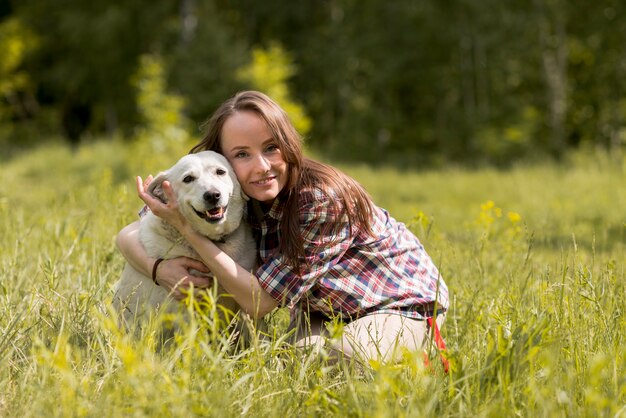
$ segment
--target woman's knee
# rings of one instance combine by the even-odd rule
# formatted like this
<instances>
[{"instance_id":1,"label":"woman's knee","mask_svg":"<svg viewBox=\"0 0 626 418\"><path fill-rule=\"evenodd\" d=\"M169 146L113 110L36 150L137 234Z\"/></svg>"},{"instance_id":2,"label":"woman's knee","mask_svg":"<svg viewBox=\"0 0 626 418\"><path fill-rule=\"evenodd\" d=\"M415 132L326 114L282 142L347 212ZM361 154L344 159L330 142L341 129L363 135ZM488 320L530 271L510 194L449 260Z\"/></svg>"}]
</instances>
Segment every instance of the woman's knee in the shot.
<instances>
[{"instance_id":1,"label":"woman's knee","mask_svg":"<svg viewBox=\"0 0 626 418\"><path fill-rule=\"evenodd\" d=\"M361 357L365 361L373 360L382 362L397 361L405 350L412 351L421 350L427 337L428 329L425 321L413 319L395 314L375 314L360 319L346 326L345 337L351 345L355 356Z\"/></svg>"},{"instance_id":2,"label":"woman's knee","mask_svg":"<svg viewBox=\"0 0 626 418\"><path fill-rule=\"evenodd\" d=\"M366 363L370 360L385 362L400 360L404 350L415 351L424 349L429 336L429 328L426 321L413 319L395 314L374 314L360 318L345 325L341 336L331 339L325 327L324 320L320 317L312 316L300 319L297 325L293 324L289 327L294 330L294 344L299 351L305 349L308 353L312 352L319 354L323 351L331 359L357 360ZM440 328L443 324L445 314L439 314L436 321Z\"/></svg>"}]
</instances>

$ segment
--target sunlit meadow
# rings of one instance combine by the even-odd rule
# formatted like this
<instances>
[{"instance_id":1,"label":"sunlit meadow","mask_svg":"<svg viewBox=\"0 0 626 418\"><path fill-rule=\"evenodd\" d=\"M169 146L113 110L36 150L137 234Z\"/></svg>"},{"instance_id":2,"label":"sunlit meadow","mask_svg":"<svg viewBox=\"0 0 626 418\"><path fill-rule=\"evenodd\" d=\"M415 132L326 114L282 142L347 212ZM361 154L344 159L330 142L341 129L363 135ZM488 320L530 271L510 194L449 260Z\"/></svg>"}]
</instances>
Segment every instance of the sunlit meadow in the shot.
<instances>
[{"instance_id":1,"label":"sunlit meadow","mask_svg":"<svg viewBox=\"0 0 626 418\"><path fill-rule=\"evenodd\" d=\"M560 164L540 163L503 170L451 168L422 172L360 166L340 166L366 187L377 203L411 226L440 268L451 292L451 307L443 330L451 372L445 374L435 359L427 369L421 353L407 353L399 365L328 364L322 357L295 352L285 341L282 311L272 317L271 339L255 341L250 348L233 351L210 311L198 315L170 344L160 345L155 324L138 337L118 331L110 311L111 288L125 265L113 242L120 228L135 219L140 205L133 188L133 176L165 169L189 148L185 142L127 144L111 139L72 150L62 145L46 145L0 162L0 416L268 416L430 417L435 416L585 416L626 417L626 271L626 173L623 162L598 154L572 156Z\"/></svg>"}]
</instances>

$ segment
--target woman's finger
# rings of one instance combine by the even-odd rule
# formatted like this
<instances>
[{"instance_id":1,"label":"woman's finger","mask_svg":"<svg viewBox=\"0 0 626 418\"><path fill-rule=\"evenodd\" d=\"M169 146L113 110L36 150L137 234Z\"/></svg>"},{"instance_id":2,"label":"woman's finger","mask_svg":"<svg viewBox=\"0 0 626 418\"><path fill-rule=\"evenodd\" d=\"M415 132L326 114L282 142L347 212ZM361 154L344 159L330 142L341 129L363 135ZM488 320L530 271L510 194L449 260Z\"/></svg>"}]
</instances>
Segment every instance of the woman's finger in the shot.
<instances>
[{"instance_id":1,"label":"woman's finger","mask_svg":"<svg viewBox=\"0 0 626 418\"><path fill-rule=\"evenodd\" d=\"M153 212L163 206L162 202L147 192L147 185L149 185L152 176L148 176L145 183L140 176L136 176L136 182L137 192L139 197L151 210Z\"/></svg>"},{"instance_id":2,"label":"woman's finger","mask_svg":"<svg viewBox=\"0 0 626 418\"><path fill-rule=\"evenodd\" d=\"M210 269L203 263L200 261L194 259L188 258L185 263L185 268L186 266L187 270L192 269L205 273L210 273Z\"/></svg>"},{"instance_id":3,"label":"woman's finger","mask_svg":"<svg viewBox=\"0 0 626 418\"><path fill-rule=\"evenodd\" d=\"M141 176L137 176L136 179L136 186L137 192L140 198L145 201L145 197L150 195L147 192L147 188L149 184L148 179L152 176L148 176L148 177L145 182L143 181Z\"/></svg>"},{"instance_id":4,"label":"woman's finger","mask_svg":"<svg viewBox=\"0 0 626 418\"><path fill-rule=\"evenodd\" d=\"M211 286L212 280L206 277L201 277L190 275L186 278L186 286L188 289L192 283L194 287L198 289L205 289Z\"/></svg>"},{"instance_id":5,"label":"woman's finger","mask_svg":"<svg viewBox=\"0 0 626 418\"><path fill-rule=\"evenodd\" d=\"M152 181L153 179L153 177L150 173L146 179L144 183L144 188L146 188L146 190Z\"/></svg>"},{"instance_id":6,"label":"woman's finger","mask_svg":"<svg viewBox=\"0 0 626 418\"><path fill-rule=\"evenodd\" d=\"M172 206L174 206L177 201L176 197L169 181L164 181L162 185L164 193L165 193L167 198L168 202L172 202Z\"/></svg>"},{"instance_id":7,"label":"woman's finger","mask_svg":"<svg viewBox=\"0 0 626 418\"><path fill-rule=\"evenodd\" d=\"M189 291L192 285L198 291L207 289L211 286L212 282L211 280L205 277L199 277L190 275L182 279L177 282L175 286L171 289L170 294L174 299L179 300L184 300Z\"/></svg>"},{"instance_id":8,"label":"woman's finger","mask_svg":"<svg viewBox=\"0 0 626 418\"><path fill-rule=\"evenodd\" d=\"M139 194L143 193L144 189L144 183L141 176L136 176L136 187Z\"/></svg>"}]
</instances>

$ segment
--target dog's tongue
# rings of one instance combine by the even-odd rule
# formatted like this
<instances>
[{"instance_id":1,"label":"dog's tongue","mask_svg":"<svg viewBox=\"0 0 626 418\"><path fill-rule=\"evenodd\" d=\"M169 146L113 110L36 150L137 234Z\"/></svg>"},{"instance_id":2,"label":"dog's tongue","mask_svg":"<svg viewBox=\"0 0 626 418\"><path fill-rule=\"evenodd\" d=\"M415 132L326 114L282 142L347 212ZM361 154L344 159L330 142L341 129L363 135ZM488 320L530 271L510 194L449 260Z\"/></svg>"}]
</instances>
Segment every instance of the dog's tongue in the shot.
<instances>
[{"instance_id":1,"label":"dog's tongue","mask_svg":"<svg viewBox=\"0 0 626 418\"><path fill-rule=\"evenodd\" d=\"M217 208L216 208L209 210L207 210L206 213L207 217L211 219L220 219L223 215L223 211L225 210L221 207Z\"/></svg>"}]
</instances>

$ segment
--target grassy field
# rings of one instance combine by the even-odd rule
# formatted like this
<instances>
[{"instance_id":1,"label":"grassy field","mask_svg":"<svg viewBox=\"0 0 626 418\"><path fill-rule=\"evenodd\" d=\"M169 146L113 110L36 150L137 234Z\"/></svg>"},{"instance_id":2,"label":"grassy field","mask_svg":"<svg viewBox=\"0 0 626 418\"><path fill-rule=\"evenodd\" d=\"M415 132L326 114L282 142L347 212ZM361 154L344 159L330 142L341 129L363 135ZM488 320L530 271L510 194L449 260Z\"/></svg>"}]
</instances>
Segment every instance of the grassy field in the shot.
<instances>
[{"instance_id":1,"label":"grassy field","mask_svg":"<svg viewBox=\"0 0 626 418\"><path fill-rule=\"evenodd\" d=\"M211 312L198 316L168 347L159 346L153 327L137 338L119 332L110 316L111 287L125 264L115 247L114 237L121 227L133 220L140 205L133 188L133 176L169 167L188 147L169 148L102 141L73 151L61 145L47 145L0 162L0 416L22 417L59 416L257 416L261 417L330 416L375 417L489 416L626 417L626 170L604 155L574 156L559 165L549 163L515 167L502 172L495 169L402 172L389 168L341 166L365 185L377 203L411 226L440 267L451 292L451 307L443 332L449 347L450 374L444 374L436 362L434 369L424 368L421 353L406 353L403 363L392 365L327 365L322 359L296 353L281 338L281 314L274 316L275 338L234 354L215 327Z\"/></svg>"}]
</instances>

